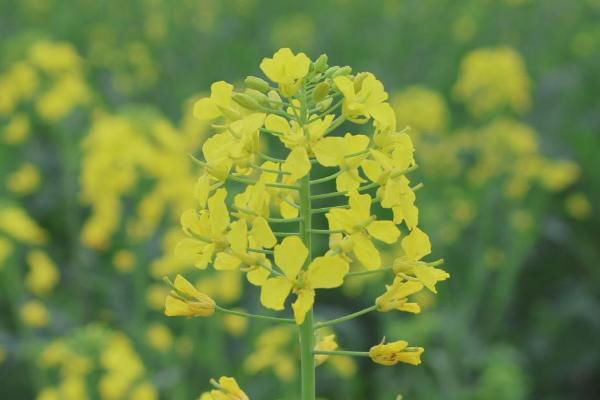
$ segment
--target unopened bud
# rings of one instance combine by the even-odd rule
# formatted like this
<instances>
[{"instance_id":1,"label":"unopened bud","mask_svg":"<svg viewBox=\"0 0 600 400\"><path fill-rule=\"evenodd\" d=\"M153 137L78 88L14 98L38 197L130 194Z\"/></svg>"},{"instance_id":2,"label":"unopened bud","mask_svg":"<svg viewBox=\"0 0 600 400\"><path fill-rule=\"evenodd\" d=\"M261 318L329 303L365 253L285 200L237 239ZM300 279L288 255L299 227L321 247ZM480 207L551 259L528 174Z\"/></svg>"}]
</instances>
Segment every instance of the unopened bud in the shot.
<instances>
[{"instance_id":1,"label":"unopened bud","mask_svg":"<svg viewBox=\"0 0 600 400\"><path fill-rule=\"evenodd\" d=\"M262 79L254 76L247 76L244 81L247 87L251 89L254 89L260 92L267 93L271 88L269 84L269 83Z\"/></svg>"},{"instance_id":2,"label":"unopened bud","mask_svg":"<svg viewBox=\"0 0 600 400\"><path fill-rule=\"evenodd\" d=\"M243 107L250 110L257 110L261 108L258 102L251 96L247 94L243 93L235 93L232 95L232 99L237 103Z\"/></svg>"},{"instance_id":3,"label":"unopened bud","mask_svg":"<svg viewBox=\"0 0 600 400\"><path fill-rule=\"evenodd\" d=\"M316 72L324 72L327 68L327 66L328 58L326 54L321 54L314 63L314 68Z\"/></svg>"},{"instance_id":4,"label":"unopened bud","mask_svg":"<svg viewBox=\"0 0 600 400\"><path fill-rule=\"evenodd\" d=\"M328 109L331 106L333 99L330 97L316 104L316 107L318 111L323 112Z\"/></svg>"},{"instance_id":5,"label":"unopened bud","mask_svg":"<svg viewBox=\"0 0 600 400\"><path fill-rule=\"evenodd\" d=\"M345 66L338 69L338 70L333 73L332 77L335 77L333 78L340 76L348 75L352 73L352 68L348 66Z\"/></svg>"},{"instance_id":6,"label":"unopened bud","mask_svg":"<svg viewBox=\"0 0 600 400\"><path fill-rule=\"evenodd\" d=\"M316 86L314 91L313 94L313 101L318 102L322 100L327 96L329 92L331 87L330 86L327 82L321 82Z\"/></svg>"}]
</instances>

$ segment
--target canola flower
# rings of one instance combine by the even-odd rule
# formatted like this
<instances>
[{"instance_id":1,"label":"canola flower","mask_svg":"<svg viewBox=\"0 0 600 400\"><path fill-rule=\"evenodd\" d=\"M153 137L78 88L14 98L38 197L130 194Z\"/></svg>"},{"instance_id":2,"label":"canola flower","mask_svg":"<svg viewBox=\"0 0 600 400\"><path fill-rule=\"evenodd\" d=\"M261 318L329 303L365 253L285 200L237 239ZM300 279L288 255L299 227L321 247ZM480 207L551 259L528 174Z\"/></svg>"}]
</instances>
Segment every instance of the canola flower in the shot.
<instances>
[{"instance_id":1,"label":"canola flower","mask_svg":"<svg viewBox=\"0 0 600 400\"><path fill-rule=\"evenodd\" d=\"M369 72L353 73L350 67L328 66L327 55L322 55L313 62L307 55L284 48L262 61L260 68L268 80L253 76L246 77L244 90L236 91L234 85L221 80L212 84L209 96L198 100L194 106L194 114L199 120L210 121L215 132L202 144L202 157L193 157L202 170L194 191L196 207L182 212L181 223L185 237L177 243L176 252L185 262L203 270L211 267L219 273L242 272L252 285L259 287L261 304L268 309L292 314L294 317L255 314L225 308L180 275L172 282L164 278L172 290L165 303L165 314L169 316L210 317L216 313L269 321L285 325L286 332L296 325L300 346L301 400L314 400L316 395L315 367L333 357L363 356L383 365L393 365L399 362L417 365L424 350L402 341L376 345L369 352L339 350L334 334L317 334L320 329L341 323L373 311L401 310L417 313L420 306L408 297L426 288L435 293L435 284L450 276L438 267L443 260L428 262L421 260L431 252L429 237L420 228L415 192L422 185L413 185L407 174L417 168L413 144L406 131L397 130L396 117L382 82ZM317 322L314 310L320 290L340 288L349 277L394 272L394 281L372 306L333 320ZM248 399L232 377L211 382L217 389L203 395L202 399ZM292 370L289 359L275 356L285 342L272 346L261 345L261 354L268 354L284 377ZM400 245L403 255L392 266L382 266L381 245ZM320 255L315 254L314 240L317 235L329 237L329 249ZM250 357L246 368L258 370L267 367L257 357ZM329 224L328 229L316 229L320 224ZM336 185L333 191L325 191L330 184ZM293 295L293 301L289 309L287 299ZM379 212L388 216L378 219Z\"/></svg>"}]
</instances>

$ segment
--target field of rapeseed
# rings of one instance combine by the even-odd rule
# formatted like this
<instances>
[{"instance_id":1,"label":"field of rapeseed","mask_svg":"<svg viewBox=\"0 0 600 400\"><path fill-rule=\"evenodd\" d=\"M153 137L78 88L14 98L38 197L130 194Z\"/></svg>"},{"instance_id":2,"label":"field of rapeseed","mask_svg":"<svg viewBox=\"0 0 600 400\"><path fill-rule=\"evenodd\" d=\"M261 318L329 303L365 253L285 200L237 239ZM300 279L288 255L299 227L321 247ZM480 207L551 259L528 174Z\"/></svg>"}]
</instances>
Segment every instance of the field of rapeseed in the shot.
<instances>
[{"instance_id":1,"label":"field of rapeseed","mask_svg":"<svg viewBox=\"0 0 600 400\"><path fill-rule=\"evenodd\" d=\"M295 3L271 0L129 0L113 1L0 0L0 386L6 399L67 400L204 400L591 399L600 391L600 163L600 1L518 0L332 0Z\"/></svg>"}]
</instances>

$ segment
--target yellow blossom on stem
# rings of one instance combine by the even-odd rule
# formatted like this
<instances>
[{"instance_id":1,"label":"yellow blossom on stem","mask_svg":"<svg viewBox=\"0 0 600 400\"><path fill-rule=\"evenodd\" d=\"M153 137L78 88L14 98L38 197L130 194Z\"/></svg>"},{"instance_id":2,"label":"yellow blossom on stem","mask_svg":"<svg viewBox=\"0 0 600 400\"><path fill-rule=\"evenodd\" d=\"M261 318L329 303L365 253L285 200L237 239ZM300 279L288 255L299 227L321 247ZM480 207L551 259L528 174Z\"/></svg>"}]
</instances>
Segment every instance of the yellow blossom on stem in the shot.
<instances>
[{"instance_id":1,"label":"yellow blossom on stem","mask_svg":"<svg viewBox=\"0 0 600 400\"><path fill-rule=\"evenodd\" d=\"M281 244L276 246L274 254L276 265L282 270L284 275L268 279L262 287L261 294L261 302L265 307L277 310L284 310L284 303L293 289L297 296L296 300L292 305L297 324L301 325L304 321L305 315L313 306L316 289L334 288L342 285L344 277L349 269L348 263L339 257L333 256L316 257L310 264L307 270L303 272L302 267L308 255L308 250L299 237L291 236L284 239Z\"/></svg>"},{"instance_id":2,"label":"yellow blossom on stem","mask_svg":"<svg viewBox=\"0 0 600 400\"><path fill-rule=\"evenodd\" d=\"M196 317L194 316L207 317L211 316L215 313L216 304L213 299L198 290L188 281L180 275L177 275L170 294L165 301L165 316L179 316Z\"/></svg>"},{"instance_id":3,"label":"yellow blossom on stem","mask_svg":"<svg viewBox=\"0 0 600 400\"><path fill-rule=\"evenodd\" d=\"M376 363L387 366L395 365L400 362L418 366L421 362L420 356L425 350L421 347L408 347L408 342L401 340L385 344L385 339L379 344L372 347L369 351L370 358Z\"/></svg>"},{"instance_id":4,"label":"yellow blossom on stem","mask_svg":"<svg viewBox=\"0 0 600 400\"><path fill-rule=\"evenodd\" d=\"M283 95L288 96L293 96L298 90L301 83L301 79L308 73L311 60L303 53L294 54L289 48L282 48L276 52L272 58L265 58L260 65L261 69L270 80L279 84Z\"/></svg>"},{"instance_id":5,"label":"yellow blossom on stem","mask_svg":"<svg viewBox=\"0 0 600 400\"><path fill-rule=\"evenodd\" d=\"M210 399L215 400L250 400L246 393L241 389L234 378L225 376L219 378L218 382L213 380L210 381L217 389L210 391Z\"/></svg>"}]
</instances>

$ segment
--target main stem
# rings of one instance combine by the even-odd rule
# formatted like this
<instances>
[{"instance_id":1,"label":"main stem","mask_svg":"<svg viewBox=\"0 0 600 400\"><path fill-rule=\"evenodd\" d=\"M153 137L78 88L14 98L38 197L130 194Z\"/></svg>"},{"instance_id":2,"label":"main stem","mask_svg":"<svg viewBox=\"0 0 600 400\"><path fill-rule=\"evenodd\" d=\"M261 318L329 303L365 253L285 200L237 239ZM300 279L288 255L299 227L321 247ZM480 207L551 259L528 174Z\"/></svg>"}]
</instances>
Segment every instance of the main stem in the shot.
<instances>
[{"instance_id":1,"label":"main stem","mask_svg":"<svg viewBox=\"0 0 600 400\"><path fill-rule=\"evenodd\" d=\"M312 308L306 315L304 322L299 328L299 335L301 351L301 400L315 400L316 389L315 374L315 365L313 352L314 348L314 331L313 312ZM305 265L305 270L312 260L311 229L311 202L310 179L310 173L301 179L299 191L300 199L300 213L302 219L300 223L300 233L303 241L308 250L308 256ZM302 89L302 107L300 113L300 117L302 125L306 124L307 118L306 92L304 86Z\"/></svg>"}]
</instances>

